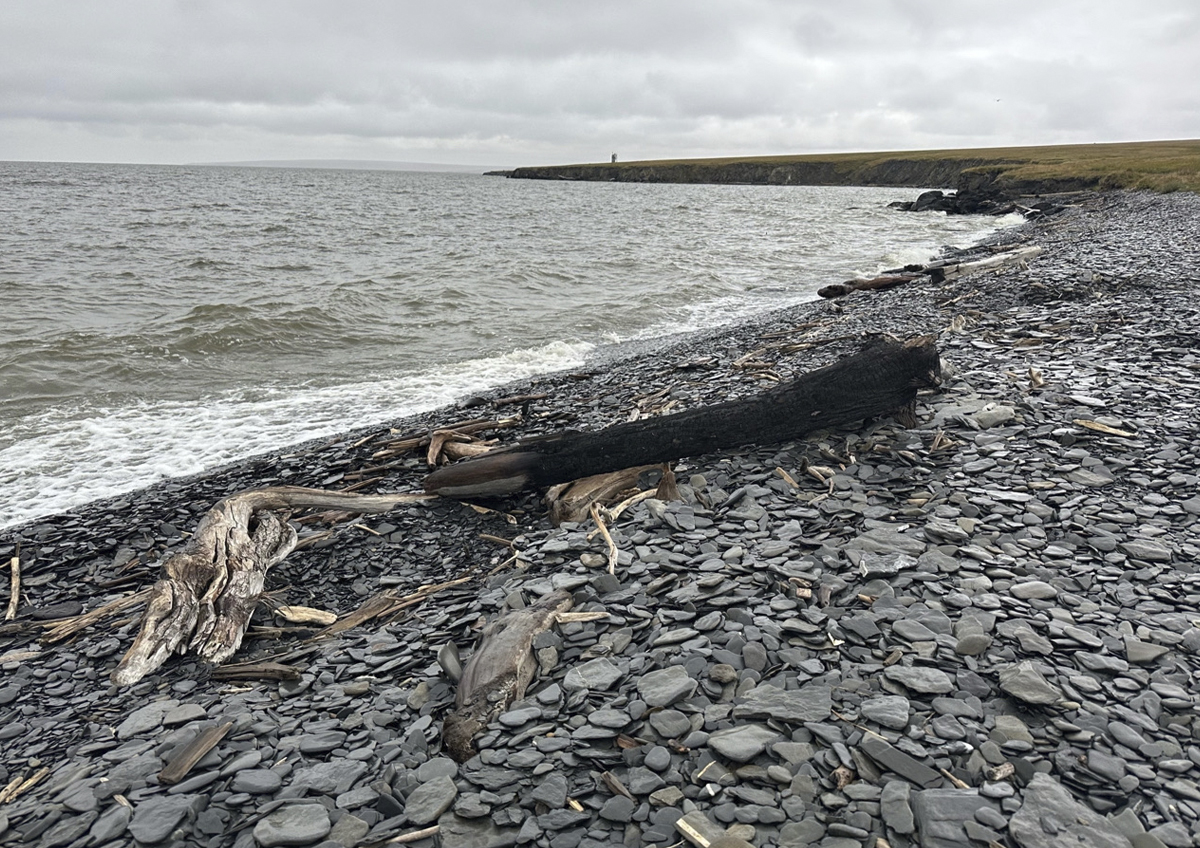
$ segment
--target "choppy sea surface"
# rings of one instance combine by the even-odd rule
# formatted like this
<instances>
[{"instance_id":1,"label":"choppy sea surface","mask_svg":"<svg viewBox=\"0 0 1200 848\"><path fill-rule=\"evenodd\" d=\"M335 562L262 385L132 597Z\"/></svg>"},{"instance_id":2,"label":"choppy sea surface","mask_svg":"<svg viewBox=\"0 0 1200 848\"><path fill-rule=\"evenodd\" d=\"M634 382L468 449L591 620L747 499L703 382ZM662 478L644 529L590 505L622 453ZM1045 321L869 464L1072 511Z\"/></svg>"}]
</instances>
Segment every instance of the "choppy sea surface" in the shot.
<instances>
[{"instance_id":1,"label":"choppy sea surface","mask_svg":"<svg viewBox=\"0 0 1200 848\"><path fill-rule=\"evenodd\" d=\"M618 184L527 181L453 173L0 162L0 527L298 442L436 407L464 395L539 373L579 366L597 346L718 326L762 311L812 299L821 285L928 258L945 245L965 246L1016 220L895 212L885 204L917 195L910 189Z\"/></svg>"}]
</instances>

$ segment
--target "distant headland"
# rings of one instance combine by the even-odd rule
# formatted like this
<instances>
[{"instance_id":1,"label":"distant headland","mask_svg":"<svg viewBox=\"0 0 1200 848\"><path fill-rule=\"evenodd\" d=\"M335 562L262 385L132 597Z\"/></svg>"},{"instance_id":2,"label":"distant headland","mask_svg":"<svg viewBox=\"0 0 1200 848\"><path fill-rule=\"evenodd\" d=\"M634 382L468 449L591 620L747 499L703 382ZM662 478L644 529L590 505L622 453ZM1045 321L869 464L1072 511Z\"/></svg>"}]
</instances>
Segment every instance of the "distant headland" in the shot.
<instances>
[{"instance_id":1,"label":"distant headland","mask_svg":"<svg viewBox=\"0 0 1200 848\"><path fill-rule=\"evenodd\" d=\"M790 185L855 185L931 187L1000 191L1010 195L1029 195L1116 188L1173 191L1200 191L1200 140L1142 142L921 151L907 151L638 161L527 167L490 173L523 179L627 182Z\"/></svg>"}]
</instances>

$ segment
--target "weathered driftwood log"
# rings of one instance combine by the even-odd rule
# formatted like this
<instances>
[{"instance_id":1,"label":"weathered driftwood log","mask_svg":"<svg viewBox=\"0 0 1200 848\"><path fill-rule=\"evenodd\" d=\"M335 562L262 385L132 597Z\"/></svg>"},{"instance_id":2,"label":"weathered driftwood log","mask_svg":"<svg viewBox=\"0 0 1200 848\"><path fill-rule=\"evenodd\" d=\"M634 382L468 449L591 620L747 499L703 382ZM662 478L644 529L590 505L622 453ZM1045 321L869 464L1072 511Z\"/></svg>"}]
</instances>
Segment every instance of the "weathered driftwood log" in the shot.
<instances>
[{"instance_id":1,"label":"weathered driftwood log","mask_svg":"<svg viewBox=\"0 0 1200 848\"><path fill-rule=\"evenodd\" d=\"M550 487L544 498L552 522L556 527L565 522L583 521L588 515L594 503L606 504L621 494L635 490L642 475L661 467L664 475L671 473L668 467L647 465L589 477Z\"/></svg>"},{"instance_id":2,"label":"weathered driftwood log","mask_svg":"<svg viewBox=\"0 0 1200 848\"><path fill-rule=\"evenodd\" d=\"M902 409L912 403L919 388L940 383L940 360L932 337L918 337L903 343L888 339L877 340L856 354L753 397L617 425L595 432L572 431L522 441L517 445L438 469L425 479L426 491L453 497L498 496L647 464L660 463L751 443L770 444L795 438L808 432Z\"/></svg>"},{"instance_id":3,"label":"weathered driftwood log","mask_svg":"<svg viewBox=\"0 0 1200 848\"><path fill-rule=\"evenodd\" d=\"M523 697L537 667L532 645L534 638L553 625L559 614L568 611L572 605L571 595L564 590L556 590L529 607L511 611L497 618L484 629L475 652L468 660L459 681L454 710L443 722L443 738L447 750L456 761L463 762L475 755L473 739L492 718Z\"/></svg>"},{"instance_id":4,"label":"weathered driftwood log","mask_svg":"<svg viewBox=\"0 0 1200 848\"><path fill-rule=\"evenodd\" d=\"M296 531L286 522L292 508L342 509L360 513L385 512L398 504L428 498L417 494L359 495L293 487L275 487L243 492L221 500L203 517L189 543L164 562L165 577L154 586L137 637L113 673L113 683L129 686L160 667L173 654L191 650L210 663L221 663L238 649L262 589L267 571L290 553L297 543Z\"/></svg>"},{"instance_id":5,"label":"weathered driftwood log","mask_svg":"<svg viewBox=\"0 0 1200 848\"><path fill-rule=\"evenodd\" d=\"M994 270L1014 264L1023 264L1042 253L1044 249L1038 245L997 254L988 258L963 262L938 262L926 267L934 283L938 283L968 274L981 271Z\"/></svg>"},{"instance_id":6,"label":"weathered driftwood log","mask_svg":"<svg viewBox=\"0 0 1200 848\"><path fill-rule=\"evenodd\" d=\"M879 276L868 279L855 279L844 282L827 285L818 290L818 295L827 299L842 297L854 291L867 290L886 290L922 278L922 274L911 273L913 274L895 274Z\"/></svg>"}]
</instances>

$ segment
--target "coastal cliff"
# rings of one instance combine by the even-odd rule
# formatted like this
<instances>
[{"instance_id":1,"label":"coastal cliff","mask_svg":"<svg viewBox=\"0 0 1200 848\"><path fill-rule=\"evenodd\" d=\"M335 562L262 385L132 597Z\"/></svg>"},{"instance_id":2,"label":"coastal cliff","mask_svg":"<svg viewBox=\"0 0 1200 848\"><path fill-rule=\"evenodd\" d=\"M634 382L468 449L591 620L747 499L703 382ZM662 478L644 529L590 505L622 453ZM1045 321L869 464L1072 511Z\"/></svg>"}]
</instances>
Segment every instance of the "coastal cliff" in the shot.
<instances>
[{"instance_id":1,"label":"coastal cliff","mask_svg":"<svg viewBox=\"0 0 1200 848\"><path fill-rule=\"evenodd\" d=\"M780 162L768 160L699 160L695 162L666 162L528 167L518 168L511 172L512 178L624 182L793 185L955 186L964 172L986 165L985 159L954 159L926 161L899 158L867 163L831 160Z\"/></svg>"},{"instance_id":2,"label":"coastal cliff","mask_svg":"<svg viewBox=\"0 0 1200 848\"><path fill-rule=\"evenodd\" d=\"M889 152L642 161L521 167L503 174L516 179L653 183L934 187L995 192L1013 196L1119 188L1165 191L1200 189L1200 143L1196 141L1151 142L962 150Z\"/></svg>"}]
</instances>

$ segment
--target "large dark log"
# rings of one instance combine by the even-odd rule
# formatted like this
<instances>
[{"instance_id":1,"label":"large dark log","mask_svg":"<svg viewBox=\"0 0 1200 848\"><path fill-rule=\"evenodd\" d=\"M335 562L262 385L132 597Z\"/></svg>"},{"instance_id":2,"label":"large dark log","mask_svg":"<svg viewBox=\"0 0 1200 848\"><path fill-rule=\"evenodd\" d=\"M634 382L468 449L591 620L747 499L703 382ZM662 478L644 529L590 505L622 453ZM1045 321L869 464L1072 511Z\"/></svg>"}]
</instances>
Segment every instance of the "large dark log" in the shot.
<instances>
[{"instance_id":1,"label":"large dark log","mask_svg":"<svg viewBox=\"0 0 1200 848\"><path fill-rule=\"evenodd\" d=\"M912 404L918 389L940 383L940 361L933 337L918 337L903 343L888 339L878 340L858 353L753 397L613 426L596 432L569 432L525 440L514 446L438 469L425 479L426 491L452 497L498 496L646 464L659 463L749 444L770 444L792 439L811 431L893 412Z\"/></svg>"}]
</instances>

